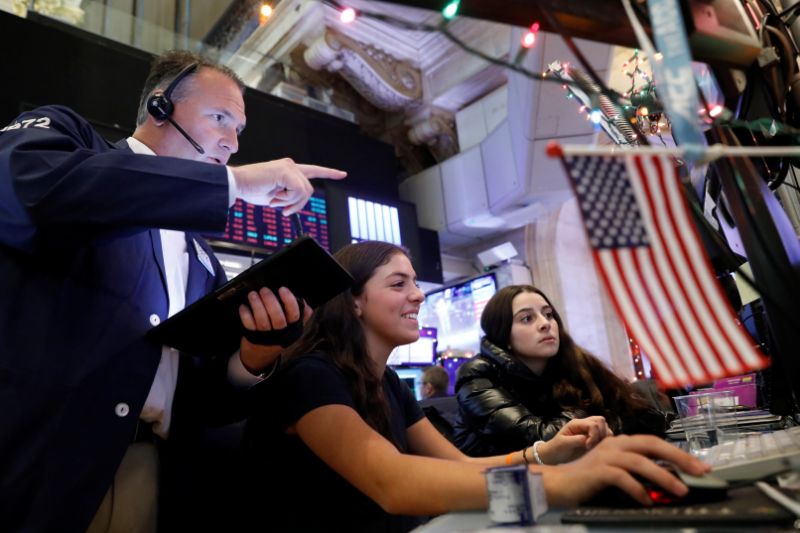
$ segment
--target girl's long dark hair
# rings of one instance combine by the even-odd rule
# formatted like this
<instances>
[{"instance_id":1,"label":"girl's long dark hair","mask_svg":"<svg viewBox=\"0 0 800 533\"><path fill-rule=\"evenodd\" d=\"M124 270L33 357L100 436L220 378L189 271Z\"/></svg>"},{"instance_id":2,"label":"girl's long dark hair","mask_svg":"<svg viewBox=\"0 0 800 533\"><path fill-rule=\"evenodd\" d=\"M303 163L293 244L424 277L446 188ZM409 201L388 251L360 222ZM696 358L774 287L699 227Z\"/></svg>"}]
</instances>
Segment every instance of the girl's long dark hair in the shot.
<instances>
[{"instance_id":1,"label":"girl's long dark hair","mask_svg":"<svg viewBox=\"0 0 800 533\"><path fill-rule=\"evenodd\" d=\"M355 297L361 296L365 285L377 268L388 263L395 254L407 255L403 249L395 245L377 241L367 241L346 246L334 254L338 262L351 273L355 281L352 288L316 308L300 339L288 349L285 355L287 360L310 352L319 351L326 353L343 373L348 381L357 411L371 427L393 442L389 426L389 409L381 384L382 377L375 374L372 361L367 352L365 334L361 323L355 311Z\"/></svg>"},{"instance_id":2,"label":"girl's long dark hair","mask_svg":"<svg viewBox=\"0 0 800 533\"><path fill-rule=\"evenodd\" d=\"M548 361L546 372L554 377L553 396L562 408L581 408L592 414L602 414L606 410L622 416L630 415L649 406L648 402L638 394L630 384L616 376L598 358L576 344L564 327L561 317L543 292L531 285L512 285L502 289L489 300L482 314L481 324L487 339L498 347L509 352L511 330L513 319L512 300L523 292L540 294L551 307L558 327L560 340L558 353Z\"/></svg>"}]
</instances>

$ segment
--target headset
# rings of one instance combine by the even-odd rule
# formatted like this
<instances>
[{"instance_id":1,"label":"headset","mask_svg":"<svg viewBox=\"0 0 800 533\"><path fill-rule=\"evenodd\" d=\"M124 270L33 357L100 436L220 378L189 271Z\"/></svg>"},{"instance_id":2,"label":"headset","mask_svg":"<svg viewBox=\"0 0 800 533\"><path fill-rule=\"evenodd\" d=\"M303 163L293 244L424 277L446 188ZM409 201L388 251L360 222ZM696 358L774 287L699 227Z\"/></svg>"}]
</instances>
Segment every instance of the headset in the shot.
<instances>
[{"instance_id":1,"label":"headset","mask_svg":"<svg viewBox=\"0 0 800 533\"><path fill-rule=\"evenodd\" d=\"M181 70L176 77L172 80L163 93L157 93L150 96L147 102L147 111L157 120L170 122L176 129L179 133L183 135L192 146L201 154L205 153L203 148L189 136L187 132L177 124L171 116L174 111L174 104L171 99L171 95L182 80L192 73L199 67L199 63L195 62L190 64Z\"/></svg>"}]
</instances>

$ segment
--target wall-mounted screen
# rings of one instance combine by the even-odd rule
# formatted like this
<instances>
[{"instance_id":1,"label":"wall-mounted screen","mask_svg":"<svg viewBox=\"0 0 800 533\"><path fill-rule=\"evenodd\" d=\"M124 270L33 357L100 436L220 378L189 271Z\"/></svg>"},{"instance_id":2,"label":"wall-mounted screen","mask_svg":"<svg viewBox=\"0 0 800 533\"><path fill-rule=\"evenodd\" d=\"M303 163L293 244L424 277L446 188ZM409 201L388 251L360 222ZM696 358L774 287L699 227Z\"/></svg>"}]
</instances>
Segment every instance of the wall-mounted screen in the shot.
<instances>
[{"instance_id":1,"label":"wall-mounted screen","mask_svg":"<svg viewBox=\"0 0 800 533\"><path fill-rule=\"evenodd\" d=\"M221 234L212 234L206 235L212 244L230 251L268 255L278 251L296 239L297 233L290 218L284 217L278 209L253 205L237 199L235 204L230 208L225 231ZM323 190L317 189L299 215L304 233L313 237L324 248L330 252L327 204Z\"/></svg>"},{"instance_id":2,"label":"wall-mounted screen","mask_svg":"<svg viewBox=\"0 0 800 533\"><path fill-rule=\"evenodd\" d=\"M413 259L419 249L419 229L417 224L416 209L413 204L372 194L349 187L341 183L324 183L328 206L330 239L334 251L350 243L368 240L377 240L398 244L409 250Z\"/></svg>"},{"instance_id":3,"label":"wall-mounted screen","mask_svg":"<svg viewBox=\"0 0 800 533\"><path fill-rule=\"evenodd\" d=\"M438 244L438 237L435 232L428 232L423 244L422 233L417 223L416 208L414 204L397 199L379 195L347 186L347 179L341 182L325 181L324 185L329 216L328 223L331 250L335 252L344 246L356 242L367 240L379 240L400 245L409 251L413 265L420 280L436 283L442 283L441 260Z\"/></svg>"},{"instance_id":4,"label":"wall-mounted screen","mask_svg":"<svg viewBox=\"0 0 800 533\"><path fill-rule=\"evenodd\" d=\"M480 317L487 302L497 291L497 283L494 274L486 274L478 277L429 292L420 310L418 317L421 327L436 327L438 340L437 349L440 353L449 350L459 350L473 354L478 352L483 333L480 327Z\"/></svg>"},{"instance_id":5,"label":"wall-mounted screen","mask_svg":"<svg viewBox=\"0 0 800 533\"><path fill-rule=\"evenodd\" d=\"M379 203L354 196L348 196L348 208L350 235L353 242L368 240L376 240L388 242L399 245L403 244L401 236L398 207Z\"/></svg>"},{"instance_id":6,"label":"wall-mounted screen","mask_svg":"<svg viewBox=\"0 0 800 533\"><path fill-rule=\"evenodd\" d=\"M400 379L407 384L414 394L417 400L422 400L422 376L424 369L420 367L414 368L394 368Z\"/></svg>"},{"instance_id":7,"label":"wall-mounted screen","mask_svg":"<svg viewBox=\"0 0 800 533\"><path fill-rule=\"evenodd\" d=\"M420 336L418 340L413 343L396 347L390 354L387 364L392 366L407 365L430 365L434 363L436 356L437 333L436 328L426 327L428 328L420 328Z\"/></svg>"}]
</instances>

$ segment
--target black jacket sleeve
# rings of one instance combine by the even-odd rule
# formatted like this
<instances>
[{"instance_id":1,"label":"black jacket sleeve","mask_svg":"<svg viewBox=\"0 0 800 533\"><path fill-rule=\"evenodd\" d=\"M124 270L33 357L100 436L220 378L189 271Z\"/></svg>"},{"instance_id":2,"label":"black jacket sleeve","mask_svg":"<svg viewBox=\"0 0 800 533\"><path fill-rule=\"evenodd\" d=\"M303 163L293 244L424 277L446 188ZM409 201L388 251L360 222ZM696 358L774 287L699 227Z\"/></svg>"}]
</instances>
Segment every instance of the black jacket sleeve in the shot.
<instances>
[{"instance_id":1,"label":"black jacket sleeve","mask_svg":"<svg viewBox=\"0 0 800 533\"><path fill-rule=\"evenodd\" d=\"M567 412L550 418L541 413L536 413L524 405L501 381L497 367L490 361L478 357L462 365L457 382L457 395L459 406L460 419L457 425L456 443L466 454L484 456L508 453L521 449L538 440L549 440L574 416Z\"/></svg>"},{"instance_id":2,"label":"black jacket sleeve","mask_svg":"<svg viewBox=\"0 0 800 533\"><path fill-rule=\"evenodd\" d=\"M188 231L221 231L225 225L228 200L227 170L222 166L162 156L154 157L117 149L99 136L86 121L67 108L59 106L46 106L23 114L0 132L0 222L14 228L16 235L7 235L0 230L0 242L21 248L31 247L24 239L36 231L68 228L73 234L78 231L93 236L138 228L155 227Z\"/></svg>"}]
</instances>

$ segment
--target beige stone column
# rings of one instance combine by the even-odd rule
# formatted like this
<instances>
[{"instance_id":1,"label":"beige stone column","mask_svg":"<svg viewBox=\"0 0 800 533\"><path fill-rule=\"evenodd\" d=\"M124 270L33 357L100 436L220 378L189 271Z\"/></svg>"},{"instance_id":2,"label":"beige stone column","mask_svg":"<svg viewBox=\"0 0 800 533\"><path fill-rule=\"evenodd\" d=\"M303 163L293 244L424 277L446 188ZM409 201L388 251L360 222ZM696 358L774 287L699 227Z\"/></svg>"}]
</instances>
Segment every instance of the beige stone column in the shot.
<instances>
[{"instance_id":1,"label":"beige stone column","mask_svg":"<svg viewBox=\"0 0 800 533\"><path fill-rule=\"evenodd\" d=\"M562 316L566 327L576 342L604 361L619 376L631 380L635 376L627 336L602 283L596 272L579 213L577 202L573 199L527 226L525 232L526 260L531 269L535 285L544 291Z\"/></svg>"}]
</instances>

